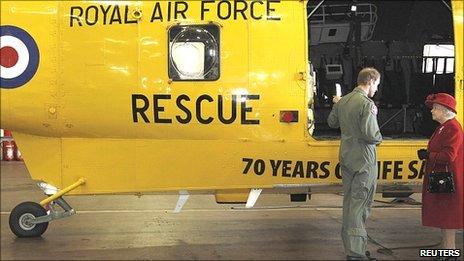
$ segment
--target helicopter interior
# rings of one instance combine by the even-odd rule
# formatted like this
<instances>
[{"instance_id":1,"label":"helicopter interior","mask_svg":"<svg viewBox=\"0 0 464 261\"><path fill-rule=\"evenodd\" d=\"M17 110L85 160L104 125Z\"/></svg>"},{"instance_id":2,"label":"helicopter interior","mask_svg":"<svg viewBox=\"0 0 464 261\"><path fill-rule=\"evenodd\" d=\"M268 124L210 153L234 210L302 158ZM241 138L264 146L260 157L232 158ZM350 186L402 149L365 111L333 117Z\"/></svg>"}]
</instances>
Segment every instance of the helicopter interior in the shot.
<instances>
[{"instance_id":1,"label":"helicopter interior","mask_svg":"<svg viewBox=\"0 0 464 261\"><path fill-rule=\"evenodd\" d=\"M430 93L444 92L454 95L454 36L450 1L435 1L308 1L309 55L311 66L315 78L314 100L310 106L314 112L314 129L313 136L317 139L332 139L340 137L340 130L330 129L326 122L332 106L332 96L348 94L356 85L357 74L363 67L375 67L381 74L381 81L378 90L373 99L379 109L378 124L385 139L422 139L430 137L438 123L433 121L429 109L424 106L425 97Z\"/></svg>"}]
</instances>

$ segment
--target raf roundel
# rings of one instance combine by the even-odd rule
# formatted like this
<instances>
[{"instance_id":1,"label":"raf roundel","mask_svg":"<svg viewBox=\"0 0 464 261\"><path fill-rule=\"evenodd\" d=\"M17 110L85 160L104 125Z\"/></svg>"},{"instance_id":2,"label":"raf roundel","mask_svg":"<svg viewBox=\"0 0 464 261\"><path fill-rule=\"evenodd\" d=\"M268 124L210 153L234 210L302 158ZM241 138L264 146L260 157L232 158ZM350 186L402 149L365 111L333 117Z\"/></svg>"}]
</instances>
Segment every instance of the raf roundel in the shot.
<instances>
[{"instance_id":1,"label":"raf roundel","mask_svg":"<svg viewBox=\"0 0 464 261\"><path fill-rule=\"evenodd\" d=\"M27 83L35 74L38 68L39 62L39 51L36 43L29 33L22 29L14 26L7 25L3 26L0 26L0 88L10 89L19 87Z\"/></svg>"}]
</instances>

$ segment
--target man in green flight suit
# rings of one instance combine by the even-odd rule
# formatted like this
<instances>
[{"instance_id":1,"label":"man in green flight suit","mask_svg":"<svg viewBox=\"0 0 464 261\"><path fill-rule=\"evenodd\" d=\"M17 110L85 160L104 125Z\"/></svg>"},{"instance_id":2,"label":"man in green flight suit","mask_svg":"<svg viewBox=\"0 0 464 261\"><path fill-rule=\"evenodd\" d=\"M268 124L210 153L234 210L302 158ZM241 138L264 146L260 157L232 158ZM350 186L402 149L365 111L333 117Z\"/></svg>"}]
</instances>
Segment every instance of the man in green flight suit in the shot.
<instances>
[{"instance_id":1,"label":"man in green flight suit","mask_svg":"<svg viewBox=\"0 0 464 261\"><path fill-rule=\"evenodd\" d=\"M367 244L367 235L365 224L372 204L377 182L377 169L376 146L381 143L382 139L377 120L377 108L370 98L376 93L380 80L380 74L375 68L364 68L359 72L357 80L358 86L350 93L342 97L337 96L333 98L334 105L328 117L328 123L331 128L341 128L341 142L339 153L340 167L342 178L344 196L343 201L343 215L342 238L346 255L348 260L374 260L366 250Z\"/></svg>"}]
</instances>

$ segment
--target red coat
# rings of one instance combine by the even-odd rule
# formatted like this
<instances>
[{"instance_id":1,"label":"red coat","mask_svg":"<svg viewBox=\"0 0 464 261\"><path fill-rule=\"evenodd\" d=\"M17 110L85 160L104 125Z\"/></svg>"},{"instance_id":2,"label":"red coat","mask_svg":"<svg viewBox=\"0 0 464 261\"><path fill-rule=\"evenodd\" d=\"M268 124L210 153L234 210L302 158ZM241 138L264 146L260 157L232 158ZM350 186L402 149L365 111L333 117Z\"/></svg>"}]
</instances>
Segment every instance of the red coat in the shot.
<instances>
[{"instance_id":1,"label":"red coat","mask_svg":"<svg viewBox=\"0 0 464 261\"><path fill-rule=\"evenodd\" d=\"M425 173L431 173L432 169L436 171L445 171L448 163L448 169L454 173L455 193L430 193L426 191L428 183L428 178L427 174L424 177L422 196L422 225L446 229L463 229L464 190L463 181L464 177L463 162L463 131L461 126L458 121L454 118L437 127L429 141L427 149L429 153L427 161Z\"/></svg>"}]
</instances>

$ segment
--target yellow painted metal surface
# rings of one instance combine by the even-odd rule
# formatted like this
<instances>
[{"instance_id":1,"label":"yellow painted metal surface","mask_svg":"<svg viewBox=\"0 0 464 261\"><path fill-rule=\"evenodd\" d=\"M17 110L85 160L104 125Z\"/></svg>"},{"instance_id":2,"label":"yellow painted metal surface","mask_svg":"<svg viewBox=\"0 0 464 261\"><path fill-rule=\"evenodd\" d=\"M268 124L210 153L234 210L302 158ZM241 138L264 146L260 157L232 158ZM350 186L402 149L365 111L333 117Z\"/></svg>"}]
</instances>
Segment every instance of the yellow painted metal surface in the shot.
<instances>
[{"instance_id":1,"label":"yellow painted metal surface","mask_svg":"<svg viewBox=\"0 0 464 261\"><path fill-rule=\"evenodd\" d=\"M20 149L28 170L33 180L42 180L61 188L68 185L66 183L63 187L62 178L62 140L59 138L47 137L24 134L19 132L14 132L14 138Z\"/></svg>"},{"instance_id":2,"label":"yellow painted metal surface","mask_svg":"<svg viewBox=\"0 0 464 261\"><path fill-rule=\"evenodd\" d=\"M249 195L249 189L238 189L232 190L228 189L230 190L216 190L215 193L215 199L217 203L233 203L246 202Z\"/></svg>"},{"instance_id":3,"label":"yellow painted metal surface","mask_svg":"<svg viewBox=\"0 0 464 261\"><path fill-rule=\"evenodd\" d=\"M87 181L69 194L126 193L186 190L219 190L279 187L283 185L338 184L342 181L338 169L338 141L317 141L307 132L308 104L312 97L308 92L306 75L308 57L306 1L269 1L247 1L247 11L227 14L218 1L187 1L187 6L166 1L1 1L2 25L14 25L27 31L36 42L40 53L39 67L33 78L21 87L1 90L1 127L12 130L33 179L43 180L61 188L69 186L82 177ZM220 78L214 81L172 81L168 75L168 30L179 23L186 24L218 24L220 29ZM421 182L420 169L422 165L416 158L416 150L425 146L426 141L386 140L379 148L379 184L416 184ZM462 1L454 1L457 65L461 70L456 72L461 88L457 91L459 119L462 123ZM133 94L148 98L147 122L138 114L135 123L133 109ZM299 122L291 123L279 122L280 112L284 110L298 111ZM180 123L177 117L186 118L186 114L176 102L183 95L189 97L181 102L192 114L188 123ZM230 117L236 111L236 118L228 125L218 120L221 100L224 116ZM213 119L209 124L200 123L199 117ZM171 123L156 122L155 114ZM155 104L154 96L166 95ZM255 95L255 99L247 99L245 95ZM260 124L244 124L252 120ZM212 100L200 100L206 95Z\"/></svg>"},{"instance_id":4,"label":"yellow painted metal surface","mask_svg":"<svg viewBox=\"0 0 464 261\"><path fill-rule=\"evenodd\" d=\"M464 110L464 61L464 29L463 25L464 21L464 11L463 1L452 1L453 17L454 32L455 42L455 67L456 95L458 115L456 116L461 124L464 122L463 110Z\"/></svg>"}]
</instances>

